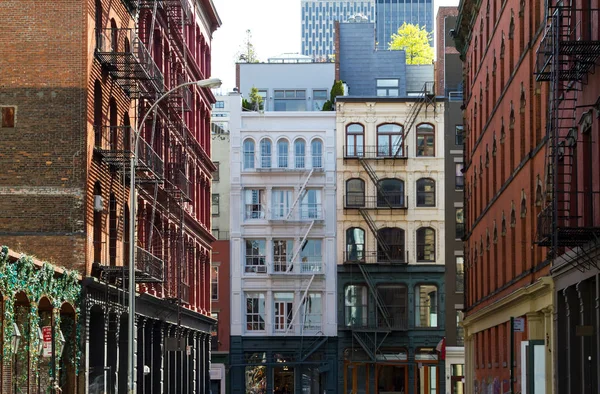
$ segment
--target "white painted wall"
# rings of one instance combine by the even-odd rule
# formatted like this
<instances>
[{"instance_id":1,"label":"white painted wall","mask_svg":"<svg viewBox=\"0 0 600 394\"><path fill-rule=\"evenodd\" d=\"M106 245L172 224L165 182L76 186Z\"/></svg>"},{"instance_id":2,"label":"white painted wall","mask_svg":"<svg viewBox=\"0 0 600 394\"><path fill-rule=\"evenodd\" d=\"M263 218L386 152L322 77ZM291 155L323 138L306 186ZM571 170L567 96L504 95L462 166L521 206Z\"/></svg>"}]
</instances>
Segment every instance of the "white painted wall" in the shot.
<instances>
[{"instance_id":1,"label":"white painted wall","mask_svg":"<svg viewBox=\"0 0 600 394\"><path fill-rule=\"evenodd\" d=\"M322 335L335 336L337 332L336 279L336 252L335 169L335 112L246 112L241 115L240 125L231 124L231 202L230 206L231 256L231 335L258 336L285 335L274 331L273 293L278 292L294 292L294 311L298 307L310 281L312 275L300 274L271 274L272 248L270 243L273 238L294 239L295 248L304 235L308 222L288 222L284 224L270 221L271 189L279 187L294 188L294 199L307 177L311 164L310 142L316 138L323 141L323 169L314 172L307 183L307 187L321 189L323 220L314 224L308 238L322 240L323 275L315 275L310 287L310 292L320 292L322 299ZM259 141L263 138L270 138L273 142L273 152L276 159L276 142L280 137L290 140L289 166L294 165L293 142L296 138L306 139L306 170L298 171L273 170L269 171L244 170L242 144L247 137L255 140L257 156L260 151ZM267 273L246 273L244 269L245 263L245 246L243 241L247 238L262 238L267 240ZM265 330L247 332L244 294L249 291L265 293ZM243 192L246 187L266 188L266 210L264 219L245 219ZM295 327L287 335L301 335L300 312L294 321ZM304 335L315 335L317 332L305 331ZM292 214L298 213L297 205ZM299 258L294 263L299 267Z\"/></svg>"}]
</instances>

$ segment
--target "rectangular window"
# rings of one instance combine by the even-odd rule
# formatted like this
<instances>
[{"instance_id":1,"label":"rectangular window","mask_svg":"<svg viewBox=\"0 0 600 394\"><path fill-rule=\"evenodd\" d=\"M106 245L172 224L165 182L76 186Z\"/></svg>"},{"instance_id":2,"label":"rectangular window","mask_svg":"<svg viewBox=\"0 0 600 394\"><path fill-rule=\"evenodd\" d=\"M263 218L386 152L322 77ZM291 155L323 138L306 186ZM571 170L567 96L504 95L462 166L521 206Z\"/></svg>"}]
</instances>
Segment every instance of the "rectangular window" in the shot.
<instances>
[{"instance_id":1,"label":"rectangular window","mask_svg":"<svg viewBox=\"0 0 600 394\"><path fill-rule=\"evenodd\" d=\"M345 325L351 327L366 327L368 320L367 307L368 309L367 287L362 285L348 285L345 289L344 301L345 309Z\"/></svg>"},{"instance_id":2,"label":"rectangular window","mask_svg":"<svg viewBox=\"0 0 600 394\"><path fill-rule=\"evenodd\" d=\"M327 90L313 90L313 110L316 111L321 111L325 102L327 101Z\"/></svg>"},{"instance_id":3,"label":"rectangular window","mask_svg":"<svg viewBox=\"0 0 600 394\"><path fill-rule=\"evenodd\" d=\"M309 293L307 297L305 298L304 303L302 310L304 315L303 320L304 330L317 331L321 330L322 322L322 298L320 293Z\"/></svg>"},{"instance_id":4,"label":"rectangular window","mask_svg":"<svg viewBox=\"0 0 600 394\"><path fill-rule=\"evenodd\" d=\"M246 293L246 331L265 331L265 295L261 293Z\"/></svg>"},{"instance_id":5,"label":"rectangular window","mask_svg":"<svg viewBox=\"0 0 600 394\"><path fill-rule=\"evenodd\" d=\"M258 189L244 189L245 213L245 219L264 219L265 215L264 202L265 204L264 190Z\"/></svg>"},{"instance_id":6,"label":"rectangular window","mask_svg":"<svg viewBox=\"0 0 600 394\"><path fill-rule=\"evenodd\" d=\"M271 198L272 202L272 210L271 214L273 220L286 219L290 211L292 202L293 190L273 189Z\"/></svg>"},{"instance_id":7,"label":"rectangular window","mask_svg":"<svg viewBox=\"0 0 600 394\"><path fill-rule=\"evenodd\" d=\"M456 293L460 293L464 292L464 257L462 256L456 256Z\"/></svg>"},{"instance_id":8,"label":"rectangular window","mask_svg":"<svg viewBox=\"0 0 600 394\"><path fill-rule=\"evenodd\" d=\"M273 240L273 272L284 273L291 269L291 267L289 264L293 255L293 240Z\"/></svg>"},{"instance_id":9,"label":"rectangular window","mask_svg":"<svg viewBox=\"0 0 600 394\"><path fill-rule=\"evenodd\" d=\"M464 190L464 176L463 171L464 167L464 163L455 163L455 190Z\"/></svg>"},{"instance_id":10,"label":"rectangular window","mask_svg":"<svg viewBox=\"0 0 600 394\"><path fill-rule=\"evenodd\" d=\"M463 238L465 234L464 217L464 209L462 208L456 208L456 239L461 239Z\"/></svg>"},{"instance_id":11,"label":"rectangular window","mask_svg":"<svg viewBox=\"0 0 600 394\"><path fill-rule=\"evenodd\" d=\"M455 145L461 145L461 147L464 143L464 126L462 125L456 125L455 132Z\"/></svg>"},{"instance_id":12,"label":"rectangular window","mask_svg":"<svg viewBox=\"0 0 600 394\"><path fill-rule=\"evenodd\" d=\"M218 335L218 324L219 314L216 312L211 312L211 317L216 320L216 322L213 326L211 332L211 350L216 351L218 351L219 346Z\"/></svg>"},{"instance_id":13,"label":"rectangular window","mask_svg":"<svg viewBox=\"0 0 600 394\"><path fill-rule=\"evenodd\" d=\"M212 174L212 178L213 182L218 182L220 179L220 175L219 171L220 167L219 168L220 163L218 162L213 162L216 168L216 169Z\"/></svg>"},{"instance_id":14,"label":"rectangular window","mask_svg":"<svg viewBox=\"0 0 600 394\"><path fill-rule=\"evenodd\" d=\"M304 90L274 90L274 111L306 111L306 95Z\"/></svg>"},{"instance_id":15,"label":"rectangular window","mask_svg":"<svg viewBox=\"0 0 600 394\"><path fill-rule=\"evenodd\" d=\"M299 255L296 259L296 261L300 260L300 269L302 273L317 273L322 271L322 263L323 259L322 254L322 240L318 239L309 239L305 241L300 250Z\"/></svg>"},{"instance_id":16,"label":"rectangular window","mask_svg":"<svg viewBox=\"0 0 600 394\"><path fill-rule=\"evenodd\" d=\"M212 266L211 277L211 299L214 300L218 300L219 280L218 282L219 276L218 277L219 267L215 265Z\"/></svg>"},{"instance_id":17,"label":"rectangular window","mask_svg":"<svg viewBox=\"0 0 600 394\"><path fill-rule=\"evenodd\" d=\"M213 108L221 109L224 108L224 101L217 101L217 102L213 104Z\"/></svg>"},{"instance_id":18,"label":"rectangular window","mask_svg":"<svg viewBox=\"0 0 600 394\"><path fill-rule=\"evenodd\" d=\"M219 194L212 194L212 216L219 216L220 204L220 198Z\"/></svg>"},{"instance_id":19,"label":"rectangular window","mask_svg":"<svg viewBox=\"0 0 600 394\"><path fill-rule=\"evenodd\" d=\"M315 189L309 189L308 188L301 201L300 208L300 219L318 219L322 218L321 213L321 190Z\"/></svg>"},{"instance_id":20,"label":"rectangular window","mask_svg":"<svg viewBox=\"0 0 600 394\"><path fill-rule=\"evenodd\" d=\"M399 83L398 79L377 79L377 96L384 97L397 97L399 94Z\"/></svg>"},{"instance_id":21,"label":"rectangular window","mask_svg":"<svg viewBox=\"0 0 600 394\"><path fill-rule=\"evenodd\" d=\"M292 325L293 309L294 293L274 293L274 320L275 318L274 327L275 331L285 331L293 329Z\"/></svg>"},{"instance_id":22,"label":"rectangular window","mask_svg":"<svg viewBox=\"0 0 600 394\"><path fill-rule=\"evenodd\" d=\"M415 327L437 327L437 307L438 303L437 298L437 287L434 285L418 285L415 289Z\"/></svg>"},{"instance_id":23,"label":"rectangular window","mask_svg":"<svg viewBox=\"0 0 600 394\"><path fill-rule=\"evenodd\" d=\"M462 321L462 312L460 311L456 311L457 334L457 345L459 346L463 346L464 344L464 329L461 325Z\"/></svg>"},{"instance_id":24,"label":"rectangular window","mask_svg":"<svg viewBox=\"0 0 600 394\"><path fill-rule=\"evenodd\" d=\"M1 107L2 127L5 128L14 128L15 126L15 107L11 106L7 106L5 107Z\"/></svg>"},{"instance_id":25,"label":"rectangular window","mask_svg":"<svg viewBox=\"0 0 600 394\"><path fill-rule=\"evenodd\" d=\"M245 240L245 273L266 273L266 240Z\"/></svg>"}]
</instances>

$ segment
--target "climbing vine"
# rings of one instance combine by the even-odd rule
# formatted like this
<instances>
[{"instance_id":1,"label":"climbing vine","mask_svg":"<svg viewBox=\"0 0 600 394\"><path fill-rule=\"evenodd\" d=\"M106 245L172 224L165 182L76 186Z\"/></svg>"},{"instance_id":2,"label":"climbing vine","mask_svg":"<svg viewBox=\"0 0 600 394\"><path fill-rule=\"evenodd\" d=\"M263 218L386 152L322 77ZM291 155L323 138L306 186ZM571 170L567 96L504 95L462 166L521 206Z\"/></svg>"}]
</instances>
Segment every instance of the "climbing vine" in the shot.
<instances>
[{"instance_id":1,"label":"climbing vine","mask_svg":"<svg viewBox=\"0 0 600 394\"><path fill-rule=\"evenodd\" d=\"M64 354L68 363L74 367L75 373L78 373L81 358L80 339L81 324L70 318L65 317L66 322L61 325L61 318L60 309L64 303L70 304L75 311L75 318L79 317L79 305L81 290L78 273L74 271L63 270L62 274L57 275L55 267L48 263L44 263L41 267L37 267L30 256L22 256L15 261L9 261L8 247L2 246L0 250L0 293L3 298L4 306L3 321L4 341L2 350L5 358L12 356L11 343L10 339L13 335L13 323L16 323L19 311L15 309L16 294L23 292L27 296L29 303L29 311L19 318L19 322L23 328L22 337L22 347L23 351L19 352L19 364L24 367L25 379L27 372L27 359L30 355L29 367L39 375L39 366L42 358L37 350L40 346L39 331L40 326L39 303L42 298L47 298L52 305L55 328L64 327L68 327L63 334L69 343L70 352ZM55 350L60 348L60 329L55 329L53 339ZM58 351L54 358L58 369L61 365L60 360L63 355ZM49 370L50 377L55 377L55 371ZM20 381L23 375L19 374Z\"/></svg>"}]
</instances>

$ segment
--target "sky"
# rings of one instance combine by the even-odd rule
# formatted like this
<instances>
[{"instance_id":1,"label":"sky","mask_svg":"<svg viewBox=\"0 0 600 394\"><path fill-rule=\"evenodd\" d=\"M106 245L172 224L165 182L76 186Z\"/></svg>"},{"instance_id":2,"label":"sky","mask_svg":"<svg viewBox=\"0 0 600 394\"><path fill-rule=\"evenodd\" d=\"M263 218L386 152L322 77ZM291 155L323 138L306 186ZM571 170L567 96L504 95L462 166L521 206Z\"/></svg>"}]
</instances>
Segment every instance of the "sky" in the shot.
<instances>
[{"instance_id":1,"label":"sky","mask_svg":"<svg viewBox=\"0 0 600 394\"><path fill-rule=\"evenodd\" d=\"M212 77L220 78L223 82L220 92L229 92L235 85L235 63L236 55L240 50L245 37L246 30L250 29L252 34L252 40L257 56L262 61L266 61L270 57L276 56L282 53L290 53L301 52L301 0L212 0L221 19L223 25L213 34L212 49ZM434 0L435 16L439 6L458 6L459 0Z\"/></svg>"}]
</instances>

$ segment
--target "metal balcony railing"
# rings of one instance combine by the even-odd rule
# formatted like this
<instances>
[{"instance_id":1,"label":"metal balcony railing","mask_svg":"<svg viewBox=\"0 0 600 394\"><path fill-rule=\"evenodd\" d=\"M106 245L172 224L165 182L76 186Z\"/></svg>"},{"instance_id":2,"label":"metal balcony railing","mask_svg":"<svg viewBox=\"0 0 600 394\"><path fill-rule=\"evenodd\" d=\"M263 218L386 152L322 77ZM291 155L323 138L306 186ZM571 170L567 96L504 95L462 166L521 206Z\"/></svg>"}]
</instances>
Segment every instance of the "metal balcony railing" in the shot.
<instances>
[{"instance_id":1,"label":"metal balcony railing","mask_svg":"<svg viewBox=\"0 0 600 394\"><path fill-rule=\"evenodd\" d=\"M301 203L299 209L299 220L319 220L323 218L322 212L322 208L321 204L315 203Z\"/></svg>"},{"instance_id":2,"label":"metal balcony railing","mask_svg":"<svg viewBox=\"0 0 600 394\"><path fill-rule=\"evenodd\" d=\"M254 255L250 256L245 256L245 273L267 273L266 256L262 255Z\"/></svg>"},{"instance_id":3,"label":"metal balcony railing","mask_svg":"<svg viewBox=\"0 0 600 394\"><path fill-rule=\"evenodd\" d=\"M167 167L167 179L172 186L182 193L185 197L189 196L190 192L190 183L188 178L186 177L183 164L178 163L169 163Z\"/></svg>"},{"instance_id":4,"label":"metal balcony railing","mask_svg":"<svg viewBox=\"0 0 600 394\"><path fill-rule=\"evenodd\" d=\"M142 41L136 34L134 29L124 28L107 28L105 29L96 29L96 48L95 53L100 63L108 69L109 73L125 91L131 94L163 92L164 88L164 78L159 68Z\"/></svg>"},{"instance_id":5,"label":"metal balcony railing","mask_svg":"<svg viewBox=\"0 0 600 394\"><path fill-rule=\"evenodd\" d=\"M408 209L408 197L401 193L392 193L386 194L385 198L382 196L366 196L362 193L357 193L347 192L345 200L345 209L359 209L363 208L372 209Z\"/></svg>"},{"instance_id":6,"label":"metal balcony railing","mask_svg":"<svg viewBox=\"0 0 600 394\"><path fill-rule=\"evenodd\" d=\"M303 256L299 255L294 263L291 262L291 256L283 257L276 256L272 264L271 263L269 273L273 275L317 274L323 274L323 256Z\"/></svg>"},{"instance_id":7,"label":"metal balcony railing","mask_svg":"<svg viewBox=\"0 0 600 394\"><path fill-rule=\"evenodd\" d=\"M138 246L136 248L136 260L135 264L136 276L136 281L149 283L154 282L163 282L164 278L164 261L150 252Z\"/></svg>"},{"instance_id":8,"label":"metal balcony railing","mask_svg":"<svg viewBox=\"0 0 600 394\"><path fill-rule=\"evenodd\" d=\"M138 144L138 166L137 170L146 171L152 173L158 177L162 178L164 175L164 161L144 139L140 138Z\"/></svg>"},{"instance_id":9,"label":"metal balcony railing","mask_svg":"<svg viewBox=\"0 0 600 394\"><path fill-rule=\"evenodd\" d=\"M344 263L359 263L374 264L378 263L399 264L408 264L408 252L403 252L401 247L396 249L392 248L386 254L383 250L377 251L364 251L344 252Z\"/></svg>"},{"instance_id":10,"label":"metal balcony railing","mask_svg":"<svg viewBox=\"0 0 600 394\"><path fill-rule=\"evenodd\" d=\"M132 130L131 126L94 126L95 138L95 150L102 155L102 160L108 164L114 164L114 165L126 163L131 157L131 142Z\"/></svg>"},{"instance_id":11,"label":"metal balcony railing","mask_svg":"<svg viewBox=\"0 0 600 394\"><path fill-rule=\"evenodd\" d=\"M372 159L407 159L407 148L405 144L392 146L388 145L379 146L375 145L359 146L344 146L344 158L349 159L359 159L363 158Z\"/></svg>"}]
</instances>

